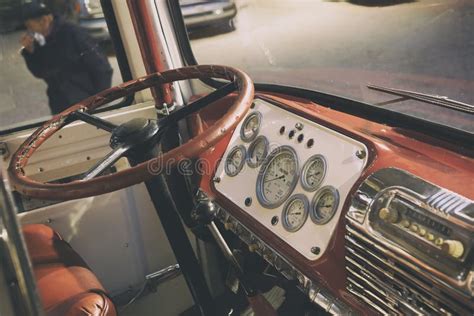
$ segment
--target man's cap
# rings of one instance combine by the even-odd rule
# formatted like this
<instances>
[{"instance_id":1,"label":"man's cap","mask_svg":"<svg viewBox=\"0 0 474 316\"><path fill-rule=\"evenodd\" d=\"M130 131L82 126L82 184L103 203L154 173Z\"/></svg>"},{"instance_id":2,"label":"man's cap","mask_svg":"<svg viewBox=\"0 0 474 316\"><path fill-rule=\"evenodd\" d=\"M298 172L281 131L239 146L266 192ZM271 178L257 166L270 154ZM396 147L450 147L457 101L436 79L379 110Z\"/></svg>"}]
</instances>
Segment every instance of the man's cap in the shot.
<instances>
[{"instance_id":1,"label":"man's cap","mask_svg":"<svg viewBox=\"0 0 474 316\"><path fill-rule=\"evenodd\" d=\"M25 21L38 18L42 16L52 14L52 13L44 4L36 2L33 2L25 4L22 7L22 13L23 21Z\"/></svg>"}]
</instances>

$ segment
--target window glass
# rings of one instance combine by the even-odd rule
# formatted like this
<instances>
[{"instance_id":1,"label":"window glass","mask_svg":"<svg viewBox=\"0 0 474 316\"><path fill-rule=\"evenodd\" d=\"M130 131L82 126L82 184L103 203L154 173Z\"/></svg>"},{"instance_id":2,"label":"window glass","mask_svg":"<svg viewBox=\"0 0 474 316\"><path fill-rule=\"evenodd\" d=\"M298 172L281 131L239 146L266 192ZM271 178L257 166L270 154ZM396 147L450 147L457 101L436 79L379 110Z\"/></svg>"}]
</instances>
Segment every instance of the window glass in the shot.
<instances>
[{"instance_id":1,"label":"window glass","mask_svg":"<svg viewBox=\"0 0 474 316\"><path fill-rule=\"evenodd\" d=\"M368 87L373 85L450 98L468 104L474 104L474 0L258 0L196 1L180 1L182 14L187 27L194 56L199 64L223 64L240 68L249 74L255 82L289 85L339 95L474 133L471 114L426 102L422 102L381 91Z\"/></svg>"},{"instance_id":2,"label":"window glass","mask_svg":"<svg viewBox=\"0 0 474 316\"><path fill-rule=\"evenodd\" d=\"M0 0L0 130L6 130L50 119L52 113L57 113L91 95L122 82L118 64L99 0L46 0L42 3L34 0Z\"/></svg>"}]
</instances>

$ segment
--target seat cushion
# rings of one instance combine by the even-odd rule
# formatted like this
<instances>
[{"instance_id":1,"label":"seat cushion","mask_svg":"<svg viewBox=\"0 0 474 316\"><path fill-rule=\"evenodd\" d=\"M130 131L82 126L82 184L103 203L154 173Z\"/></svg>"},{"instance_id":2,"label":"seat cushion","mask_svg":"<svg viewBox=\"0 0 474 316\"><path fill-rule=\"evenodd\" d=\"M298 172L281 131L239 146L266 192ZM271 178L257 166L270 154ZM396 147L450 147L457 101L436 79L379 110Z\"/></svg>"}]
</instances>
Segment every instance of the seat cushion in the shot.
<instances>
[{"instance_id":1,"label":"seat cushion","mask_svg":"<svg viewBox=\"0 0 474 316\"><path fill-rule=\"evenodd\" d=\"M85 262L59 234L46 225L35 224L23 226L24 237L31 258L40 298L43 306L48 316L102 315L107 316L116 314L115 308L98 279L89 268Z\"/></svg>"},{"instance_id":2,"label":"seat cushion","mask_svg":"<svg viewBox=\"0 0 474 316\"><path fill-rule=\"evenodd\" d=\"M77 266L77 265L87 267L87 265L84 261L60 235L51 228L45 225L39 224L32 224L23 226L23 234L30 257L33 265L50 263L61 262L66 265Z\"/></svg>"}]
</instances>

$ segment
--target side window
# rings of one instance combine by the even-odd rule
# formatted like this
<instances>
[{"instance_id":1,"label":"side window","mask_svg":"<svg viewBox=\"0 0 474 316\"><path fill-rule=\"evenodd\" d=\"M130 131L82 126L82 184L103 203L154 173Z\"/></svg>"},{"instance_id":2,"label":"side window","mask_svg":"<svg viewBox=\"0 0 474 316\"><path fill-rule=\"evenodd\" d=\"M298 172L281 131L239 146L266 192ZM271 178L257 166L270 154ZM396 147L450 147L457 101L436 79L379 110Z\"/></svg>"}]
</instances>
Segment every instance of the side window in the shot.
<instances>
[{"instance_id":1,"label":"side window","mask_svg":"<svg viewBox=\"0 0 474 316\"><path fill-rule=\"evenodd\" d=\"M0 0L0 132L40 122L78 102L105 89L123 82L101 5L99 0L44 0L43 3L37 0Z\"/></svg>"}]
</instances>

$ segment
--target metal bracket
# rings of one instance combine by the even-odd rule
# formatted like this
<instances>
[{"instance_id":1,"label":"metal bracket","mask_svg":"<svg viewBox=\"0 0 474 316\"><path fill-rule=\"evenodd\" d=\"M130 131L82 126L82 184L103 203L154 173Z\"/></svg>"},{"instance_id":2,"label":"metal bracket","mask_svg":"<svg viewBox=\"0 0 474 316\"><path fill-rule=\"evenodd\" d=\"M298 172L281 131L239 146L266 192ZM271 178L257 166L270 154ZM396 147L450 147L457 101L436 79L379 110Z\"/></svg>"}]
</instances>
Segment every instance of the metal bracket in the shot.
<instances>
[{"instance_id":1,"label":"metal bracket","mask_svg":"<svg viewBox=\"0 0 474 316\"><path fill-rule=\"evenodd\" d=\"M163 107L161 109L157 108L156 110L158 115L161 116L167 116L176 109L176 104L174 103L170 105L166 104L168 103L163 103Z\"/></svg>"},{"instance_id":2,"label":"metal bracket","mask_svg":"<svg viewBox=\"0 0 474 316\"><path fill-rule=\"evenodd\" d=\"M5 159L9 156L9 152L8 148L7 143L3 142L0 142L0 158L1 156L4 160Z\"/></svg>"}]
</instances>

